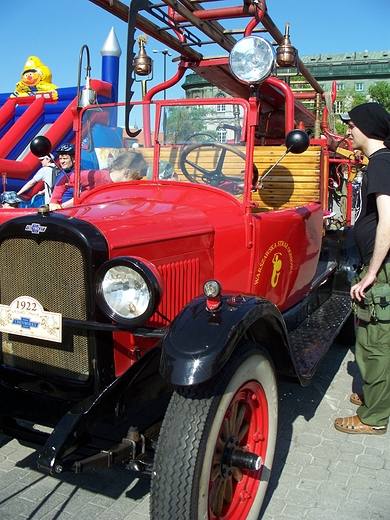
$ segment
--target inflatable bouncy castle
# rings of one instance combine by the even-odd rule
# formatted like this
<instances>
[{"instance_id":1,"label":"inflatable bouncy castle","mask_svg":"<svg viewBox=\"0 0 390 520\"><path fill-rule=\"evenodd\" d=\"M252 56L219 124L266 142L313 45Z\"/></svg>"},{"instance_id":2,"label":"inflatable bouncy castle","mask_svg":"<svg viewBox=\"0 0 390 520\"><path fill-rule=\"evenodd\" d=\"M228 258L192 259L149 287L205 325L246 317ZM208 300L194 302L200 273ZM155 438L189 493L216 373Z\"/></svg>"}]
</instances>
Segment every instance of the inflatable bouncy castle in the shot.
<instances>
[{"instance_id":1,"label":"inflatable bouncy castle","mask_svg":"<svg viewBox=\"0 0 390 520\"><path fill-rule=\"evenodd\" d=\"M39 135L43 135L50 139L52 146L58 148L63 142L74 142L73 119L72 111L77 108L77 96L85 86L81 85L70 87L58 87L52 83L52 71L36 56L29 56L23 67L20 80L16 82L15 92L0 94L0 173L2 177L2 191L18 191L35 173L41 166L39 158L32 154L29 147L32 140ZM119 59L121 51L114 29L112 28L100 51L102 56L102 66L101 79L91 79L90 83L97 95L97 103L102 104L117 101L119 70Z\"/></svg>"}]
</instances>

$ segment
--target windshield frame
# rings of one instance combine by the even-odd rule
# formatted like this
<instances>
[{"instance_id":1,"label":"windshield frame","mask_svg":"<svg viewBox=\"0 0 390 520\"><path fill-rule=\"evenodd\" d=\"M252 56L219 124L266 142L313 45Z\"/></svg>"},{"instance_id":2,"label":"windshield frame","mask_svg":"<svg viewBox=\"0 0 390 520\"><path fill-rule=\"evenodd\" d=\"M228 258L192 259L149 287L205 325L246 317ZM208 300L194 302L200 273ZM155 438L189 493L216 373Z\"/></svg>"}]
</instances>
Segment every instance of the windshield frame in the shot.
<instances>
[{"instance_id":1,"label":"windshield frame","mask_svg":"<svg viewBox=\"0 0 390 520\"><path fill-rule=\"evenodd\" d=\"M235 143L245 155L245 169L243 183L243 192L240 198L241 202L250 199L252 175L248 173L253 168L253 147L248 146L247 138L253 142L253 135L251 139L249 135L255 132L249 130L248 121L254 117L249 118L250 102L241 98L232 98L225 97L219 98L172 99L168 100L153 100L149 102L133 102L131 107L132 111L139 109L137 113L142 112L142 127L130 135L136 139L143 130L143 147L153 148L153 154L149 154L149 158L153 157L152 176L147 179L159 183L158 168L162 148L166 148L165 135L162 139L160 135L165 113L175 107L192 110L198 107L204 107L212 110L212 106L225 105L232 110L234 105L239 107L240 132L234 135ZM113 109L125 110L125 103L109 103L104 105L84 107L79 114L79 124L76 133L76 146L74 188L74 204L78 204L80 200L80 171L86 169L82 164L83 151L88 145L88 133L92 114L95 120L104 120L104 112ZM107 116L107 126L109 126L109 116ZM124 122L119 125L125 129ZM148 127L153 130L145 131Z\"/></svg>"}]
</instances>

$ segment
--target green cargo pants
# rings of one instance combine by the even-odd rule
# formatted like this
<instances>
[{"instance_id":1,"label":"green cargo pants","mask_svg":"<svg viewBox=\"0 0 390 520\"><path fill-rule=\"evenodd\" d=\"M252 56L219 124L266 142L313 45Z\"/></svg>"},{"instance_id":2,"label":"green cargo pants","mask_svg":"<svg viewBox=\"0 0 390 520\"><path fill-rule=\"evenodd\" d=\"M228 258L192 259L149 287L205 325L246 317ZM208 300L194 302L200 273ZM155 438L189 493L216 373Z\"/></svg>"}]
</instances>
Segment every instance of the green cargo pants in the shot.
<instances>
[{"instance_id":1,"label":"green cargo pants","mask_svg":"<svg viewBox=\"0 0 390 520\"><path fill-rule=\"evenodd\" d=\"M390 322L368 322L360 321L357 333L355 354L357 363L364 382L363 388L364 398L364 405L358 408L357 413L362 423L374 426L384 426L388 424L390 413ZM386 276L383 268L378 274L377 283L386 283ZM386 264L386 271L390 280L390 265ZM367 269L366 267L359 276L363 278Z\"/></svg>"}]
</instances>

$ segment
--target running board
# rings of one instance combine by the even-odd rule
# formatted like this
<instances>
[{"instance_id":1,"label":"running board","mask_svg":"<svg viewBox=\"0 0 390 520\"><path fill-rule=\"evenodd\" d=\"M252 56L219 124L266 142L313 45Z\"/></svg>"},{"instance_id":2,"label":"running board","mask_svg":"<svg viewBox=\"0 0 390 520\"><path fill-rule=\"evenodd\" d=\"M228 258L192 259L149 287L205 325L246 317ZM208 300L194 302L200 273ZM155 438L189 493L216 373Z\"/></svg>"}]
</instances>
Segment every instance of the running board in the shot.
<instances>
[{"instance_id":1,"label":"running board","mask_svg":"<svg viewBox=\"0 0 390 520\"><path fill-rule=\"evenodd\" d=\"M301 383L304 386L308 384L318 365L339 333L342 326L351 312L351 302L349 294L333 294L327 301L305 319L289 336L289 340L292 357Z\"/></svg>"}]
</instances>

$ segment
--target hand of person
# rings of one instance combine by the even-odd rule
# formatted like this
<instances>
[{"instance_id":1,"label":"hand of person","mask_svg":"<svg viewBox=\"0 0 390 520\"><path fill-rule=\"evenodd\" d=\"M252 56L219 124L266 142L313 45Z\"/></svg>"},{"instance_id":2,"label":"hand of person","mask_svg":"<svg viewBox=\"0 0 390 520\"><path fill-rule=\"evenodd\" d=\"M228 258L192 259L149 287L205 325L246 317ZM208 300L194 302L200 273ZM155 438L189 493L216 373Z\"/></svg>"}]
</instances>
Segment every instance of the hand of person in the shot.
<instances>
[{"instance_id":1,"label":"hand of person","mask_svg":"<svg viewBox=\"0 0 390 520\"><path fill-rule=\"evenodd\" d=\"M366 289L374 284L376 280L376 275L375 275L368 272L367 273L364 277L359 283L352 286L350 291L350 295L352 299L356 298L359 302L360 301L366 296L364 292L365 290Z\"/></svg>"},{"instance_id":2,"label":"hand of person","mask_svg":"<svg viewBox=\"0 0 390 520\"><path fill-rule=\"evenodd\" d=\"M49 203L49 207L50 211L55 211L53 210L61 209L63 205L54 203Z\"/></svg>"}]
</instances>

